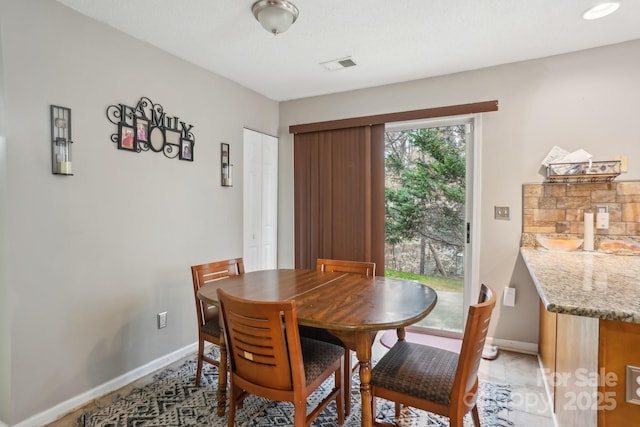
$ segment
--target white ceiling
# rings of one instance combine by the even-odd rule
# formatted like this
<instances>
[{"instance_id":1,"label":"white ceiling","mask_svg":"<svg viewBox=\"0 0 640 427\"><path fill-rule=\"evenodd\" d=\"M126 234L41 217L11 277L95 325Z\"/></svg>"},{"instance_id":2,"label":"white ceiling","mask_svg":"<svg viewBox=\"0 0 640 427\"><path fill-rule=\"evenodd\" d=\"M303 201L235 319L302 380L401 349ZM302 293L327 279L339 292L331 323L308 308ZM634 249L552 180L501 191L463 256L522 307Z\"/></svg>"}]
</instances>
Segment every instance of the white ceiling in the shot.
<instances>
[{"instance_id":1,"label":"white ceiling","mask_svg":"<svg viewBox=\"0 0 640 427\"><path fill-rule=\"evenodd\" d=\"M623 0L620 9L612 15L596 21L583 21L581 13L601 0L292 0L301 12L299 18L287 32L274 36L263 29L251 13L252 0L59 0L59 2L185 60L225 77L277 101L281 101L406 81L553 55L621 42L640 38L640 0ZM336 71L327 71L320 63L349 56L359 65Z\"/></svg>"}]
</instances>

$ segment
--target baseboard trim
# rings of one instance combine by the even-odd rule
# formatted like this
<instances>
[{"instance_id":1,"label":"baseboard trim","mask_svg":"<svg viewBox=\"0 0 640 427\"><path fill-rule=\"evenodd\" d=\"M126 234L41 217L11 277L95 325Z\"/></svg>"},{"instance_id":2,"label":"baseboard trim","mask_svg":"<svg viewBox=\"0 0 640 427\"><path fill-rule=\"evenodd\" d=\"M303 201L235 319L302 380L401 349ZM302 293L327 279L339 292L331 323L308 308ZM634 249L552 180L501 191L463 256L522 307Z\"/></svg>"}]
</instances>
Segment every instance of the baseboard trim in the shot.
<instances>
[{"instance_id":1,"label":"baseboard trim","mask_svg":"<svg viewBox=\"0 0 640 427\"><path fill-rule=\"evenodd\" d=\"M501 349L505 350L534 355L537 355L538 351L538 343L532 343L512 340L496 339L488 336L486 344L494 345Z\"/></svg>"},{"instance_id":2,"label":"baseboard trim","mask_svg":"<svg viewBox=\"0 0 640 427\"><path fill-rule=\"evenodd\" d=\"M36 427L53 422L70 412L80 407L94 399L98 398L125 386L130 383L177 361L186 356L197 351L198 344L196 342L152 361L83 393L46 410L16 424L12 427ZM0 427L8 427L1 423Z\"/></svg>"}]
</instances>

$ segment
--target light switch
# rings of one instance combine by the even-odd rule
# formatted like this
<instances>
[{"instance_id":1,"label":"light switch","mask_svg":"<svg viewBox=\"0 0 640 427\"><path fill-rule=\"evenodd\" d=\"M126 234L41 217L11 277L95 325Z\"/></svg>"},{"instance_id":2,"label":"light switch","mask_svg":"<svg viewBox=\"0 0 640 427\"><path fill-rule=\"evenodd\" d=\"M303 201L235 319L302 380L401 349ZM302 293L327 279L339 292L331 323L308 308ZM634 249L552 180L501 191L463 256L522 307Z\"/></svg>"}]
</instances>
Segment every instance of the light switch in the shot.
<instances>
[{"instance_id":1,"label":"light switch","mask_svg":"<svg viewBox=\"0 0 640 427\"><path fill-rule=\"evenodd\" d=\"M508 220L510 219L510 210L509 206L494 206L494 217L495 219Z\"/></svg>"},{"instance_id":2,"label":"light switch","mask_svg":"<svg viewBox=\"0 0 640 427\"><path fill-rule=\"evenodd\" d=\"M609 227L609 217L608 206L597 206L596 211L596 228L599 229L608 229Z\"/></svg>"}]
</instances>

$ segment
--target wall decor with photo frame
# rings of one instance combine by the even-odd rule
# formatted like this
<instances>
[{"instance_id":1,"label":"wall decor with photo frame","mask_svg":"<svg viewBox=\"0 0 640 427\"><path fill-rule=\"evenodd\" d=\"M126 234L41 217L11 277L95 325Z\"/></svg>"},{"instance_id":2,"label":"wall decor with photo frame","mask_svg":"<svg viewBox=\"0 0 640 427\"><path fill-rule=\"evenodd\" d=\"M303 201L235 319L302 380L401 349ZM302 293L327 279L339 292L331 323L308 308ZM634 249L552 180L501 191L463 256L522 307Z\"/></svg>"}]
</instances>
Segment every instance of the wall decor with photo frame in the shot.
<instances>
[{"instance_id":1,"label":"wall decor with photo frame","mask_svg":"<svg viewBox=\"0 0 640 427\"><path fill-rule=\"evenodd\" d=\"M194 161L194 152L195 138L192 132L193 125L188 124L176 116L172 116L166 113L162 105L152 102L148 97L141 97L135 107L123 104L111 105L106 109L106 114L109 121L118 126L117 132L111 135L111 141L117 144L117 149L138 153L144 151L162 152L168 158L177 158L181 160Z\"/></svg>"},{"instance_id":2,"label":"wall decor with photo frame","mask_svg":"<svg viewBox=\"0 0 640 427\"><path fill-rule=\"evenodd\" d=\"M230 162L230 151L228 143L221 143L221 185L225 187L232 187L232 170L233 166Z\"/></svg>"}]
</instances>

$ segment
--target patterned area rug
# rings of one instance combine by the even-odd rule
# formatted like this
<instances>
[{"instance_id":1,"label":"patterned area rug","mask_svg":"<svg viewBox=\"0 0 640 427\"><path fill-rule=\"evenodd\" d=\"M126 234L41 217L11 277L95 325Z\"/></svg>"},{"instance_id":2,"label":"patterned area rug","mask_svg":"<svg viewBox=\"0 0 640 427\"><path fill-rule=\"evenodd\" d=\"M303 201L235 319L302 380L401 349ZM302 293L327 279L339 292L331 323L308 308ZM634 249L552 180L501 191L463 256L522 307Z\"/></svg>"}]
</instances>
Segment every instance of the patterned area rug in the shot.
<instances>
[{"instance_id":1,"label":"patterned area rug","mask_svg":"<svg viewBox=\"0 0 640 427\"><path fill-rule=\"evenodd\" d=\"M145 387L136 389L107 406L90 413L83 414L77 421L77 426L96 427L170 427L176 426L226 427L227 420L216 415L217 400L216 395L218 372L217 368L204 363L201 387L194 387L196 365L195 356L176 369L168 368L154 376L154 381ZM236 414L236 427L293 426L293 406L286 402L275 402L250 395ZM483 426L513 426L509 416L510 412L511 389L509 385L499 385L491 383L479 383L478 407ZM406 408L399 419L395 420L396 425L404 427L448 427L448 419L412 408ZM357 427L361 426L360 409L360 396L356 374L351 392L353 405L351 414L345 421L344 427ZM335 403L331 403L327 409L313 422L311 426L337 426ZM393 423L394 417L394 404L380 399L377 406L377 416ZM315 406L330 388L332 383L326 383L309 398L309 405ZM474 425L468 415L465 419L465 427Z\"/></svg>"}]
</instances>

